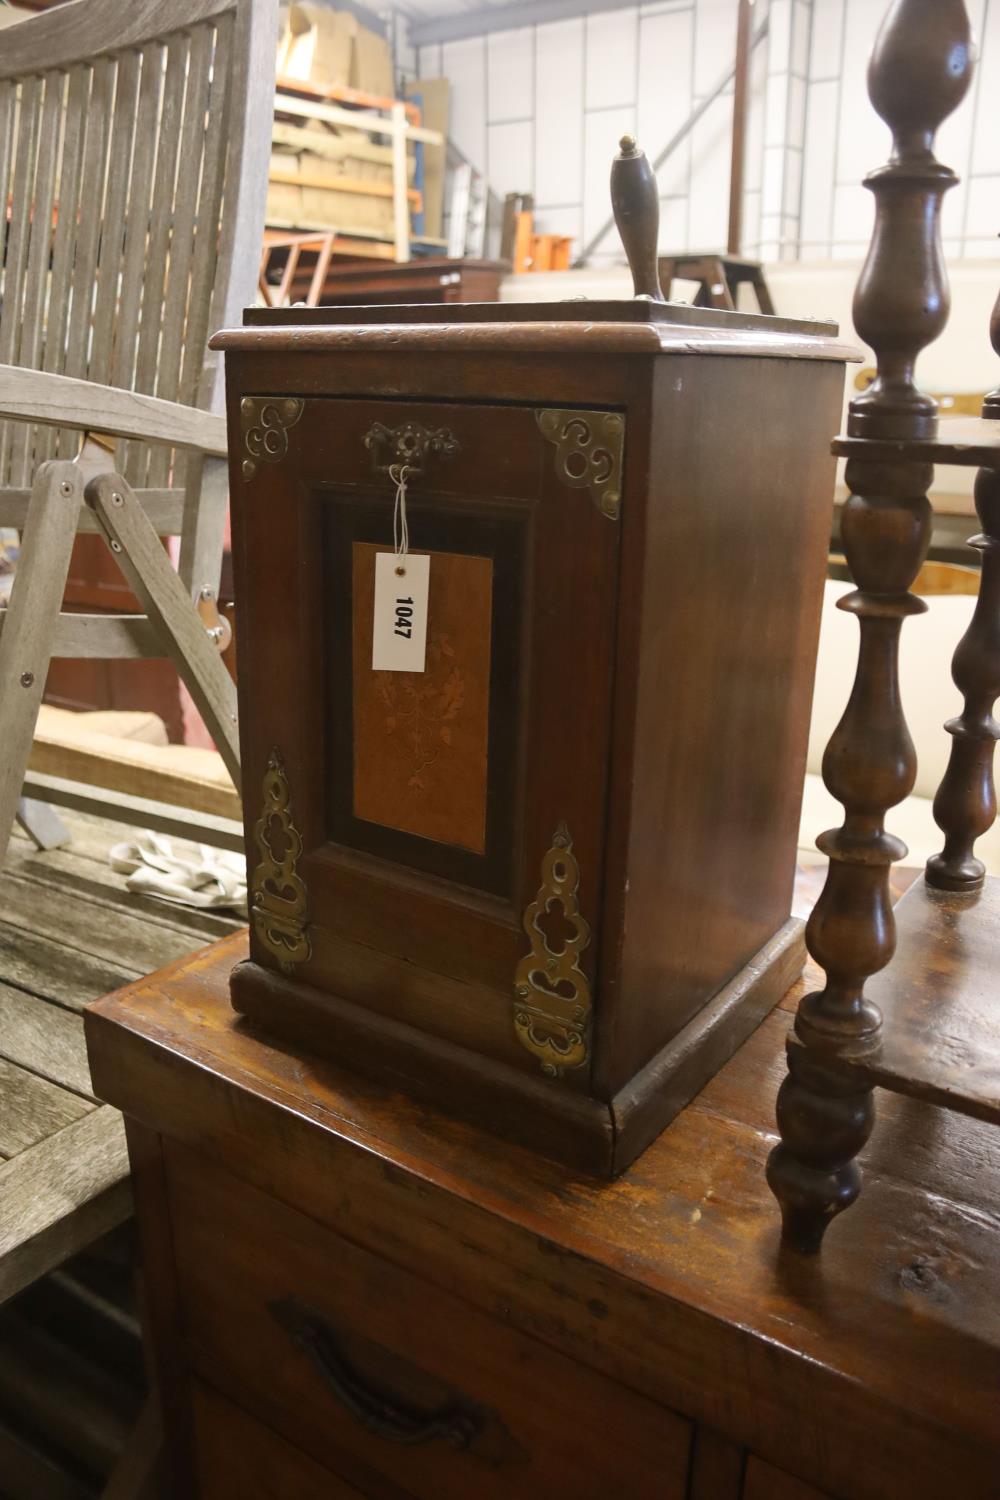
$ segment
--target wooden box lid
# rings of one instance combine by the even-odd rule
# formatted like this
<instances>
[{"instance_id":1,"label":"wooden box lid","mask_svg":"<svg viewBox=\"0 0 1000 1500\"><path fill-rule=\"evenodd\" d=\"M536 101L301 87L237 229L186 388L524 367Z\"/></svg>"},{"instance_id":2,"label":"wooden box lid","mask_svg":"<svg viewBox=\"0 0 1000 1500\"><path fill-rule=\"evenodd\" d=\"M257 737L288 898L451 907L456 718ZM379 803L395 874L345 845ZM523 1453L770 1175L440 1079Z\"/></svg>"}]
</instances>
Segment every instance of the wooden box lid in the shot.
<instances>
[{"instance_id":1,"label":"wooden box lid","mask_svg":"<svg viewBox=\"0 0 1000 1500\"><path fill-rule=\"evenodd\" d=\"M376 305L245 309L243 329L224 330L213 337L210 347L229 351L311 351L401 349L499 351L518 353L710 354L859 361L857 349L839 341L837 324L704 308L682 303L657 303L645 299L594 301L583 299L558 302Z\"/></svg>"}]
</instances>

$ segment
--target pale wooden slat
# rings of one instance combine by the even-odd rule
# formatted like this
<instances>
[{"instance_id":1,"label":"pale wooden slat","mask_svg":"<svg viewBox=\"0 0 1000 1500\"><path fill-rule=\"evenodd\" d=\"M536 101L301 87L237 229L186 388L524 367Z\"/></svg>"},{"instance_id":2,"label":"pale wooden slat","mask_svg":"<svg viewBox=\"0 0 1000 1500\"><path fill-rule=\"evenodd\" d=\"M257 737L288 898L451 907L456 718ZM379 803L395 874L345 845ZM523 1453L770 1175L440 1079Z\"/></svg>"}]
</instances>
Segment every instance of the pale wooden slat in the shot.
<instances>
[{"instance_id":1,"label":"pale wooden slat","mask_svg":"<svg viewBox=\"0 0 1000 1500\"><path fill-rule=\"evenodd\" d=\"M202 154L204 150L212 38L208 28L201 27L192 36L182 132L181 158L184 168L179 177L173 211L173 221L163 320L157 387L158 394L167 399L176 399L180 391L181 360L186 322Z\"/></svg>"},{"instance_id":2,"label":"pale wooden slat","mask_svg":"<svg viewBox=\"0 0 1000 1500\"><path fill-rule=\"evenodd\" d=\"M114 791L109 791L60 778L29 772L24 781L25 794L46 799L61 809L68 808L123 823L129 826L205 843L211 847L243 853L243 824L238 821L170 806L166 803Z\"/></svg>"},{"instance_id":3,"label":"pale wooden slat","mask_svg":"<svg viewBox=\"0 0 1000 1500\"><path fill-rule=\"evenodd\" d=\"M37 366L41 361L43 317L53 239L52 222L57 163L61 144L66 84L65 75L50 73L45 77L34 178L31 189L32 201L20 333L11 361L31 367ZM10 476L14 483L24 483L29 475L29 462L34 450L34 429L27 425L17 425L12 435Z\"/></svg>"},{"instance_id":4,"label":"pale wooden slat","mask_svg":"<svg viewBox=\"0 0 1000 1500\"><path fill-rule=\"evenodd\" d=\"M189 39L185 34L171 38L167 51L161 114L159 123L155 174L156 188L153 198L146 263L143 276L138 347L134 387L145 393L156 395L168 252L176 189L180 136L189 52ZM169 454L158 449L146 450L135 470L135 482L161 483L166 479Z\"/></svg>"},{"instance_id":5,"label":"pale wooden slat","mask_svg":"<svg viewBox=\"0 0 1000 1500\"><path fill-rule=\"evenodd\" d=\"M78 854L72 845L41 851L19 841L8 858L7 870L11 875L36 883L46 893L39 899L60 904L64 900L86 900L98 909L100 922L111 922L114 912L145 919L151 928L167 931L191 950L229 933L246 924L234 915L223 910L199 909L161 900L151 895L127 891L123 874L112 869L108 859L103 865ZM128 954L132 964L144 971L149 965L144 950ZM128 841L128 836L119 828L115 842ZM4 1043L0 1038L0 1054Z\"/></svg>"},{"instance_id":6,"label":"pale wooden slat","mask_svg":"<svg viewBox=\"0 0 1000 1500\"><path fill-rule=\"evenodd\" d=\"M201 455L191 455L184 462L183 472L185 501L185 518L181 533L178 573L190 595L196 598L201 588L207 588L217 595L220 581L228 503L228 465L217 458L202 459Z\"/></svg>"},{"instance_id":7,"label":"pale wooden slat","mask_svg":"<svg viewBox=\"0 0 1000 1500\"><path fill-rule=\"evenodd\" d=\"M17 107L10 209L3 291L3 304L0 313L0 360L11 362L16 356L21 326L21 312L23 304L23 281L27 260L30 231L31 197L38 124L44 82L39 78L30 78L22 84Z\"/></svg>"},{"instance_id":8,"label":"pale wooden slat","mask_svg":"<svg viewBox=\"0 0 1000 1500\"><path fill-rule=\"evenodd\" d=\"M73 261L77 238L84 142L91 74L89 66L81 65L70 70L67 89L63 142L56 193L57 216L54 234L51 271L45 318L42 367L54 373L63 373L65 369ZM59 431L42 429L35 432L36 462L55 456L62 450Z\"/></svg>"},{"instance_id":9,"label":"pale wooden slat","mask_svg":"<svg viewBox=\"0 0 1000 1500\"><path fill-rule=\"evenodd\" d=\"M140 58L138 52L126 52L118 60L114 109L106 171L106 187L101 225L97 289L91 347L86 373L93 381L108 382L111 376L114 333L120 289L126 210L140 81Z\"/></svg>"},{"instance_id":10,"label":"pale wooden slat","mask_svg":"<svg viewBox=\"0 0 1000 1500\"><path fill-rule=\"evenodd\" d=\"M90 1111L93 1104L0 1057L0 1156L9 1158L30 1147Z\"/></svg>"},{"instance_id":11,"label":"pale wooden slat","mask_svg":"<svg viewBox=\"0 0 1000 1500\"><path fill-rule=\"evenodd\" d=\"M180 934L190 947L197 948L247 925L234 913L179 904L127 889L121 871L113 870L107 854L101 863L80 854L72 843L61 844L53 849L36 849L30 841L12 840L6 866L8 872L36 882L46 890L44 901L87 900L100 908L100 919L107 919L103 913L117 910L131 916L144 916L153 927ZM129 962L143 973L149 964L145 953L129 953ZM108 847L128 840L119 827ZM0 963L0 979L4 964Z\"/></svg>"},{"instance_id":12,"label":"pale wooden slat","mask_svg":"<svg viewBox=\"0 0 1000 1500\"><path fill-rule=\"evenodd\" d=\"M52 636L63 596L83 490L83 478L72 464L53 462L43 466L36 479L0 645L0 704L3 710L4 753L0 763L0 860L9 840L50 661Z\"/></svg>"},{"instance_id":13,"label":"pale wooden slat","mask_svg":"<svg viewBox=\"0 0 1000 1500\"><path fill-rule=\"evenodd\" d=\"M147 971L151 971L201 946L198 938L176 928L151 923L147 916L121 911L94 901L64 899L50 908L44 900L45 883L5 873L0 878L0 919L13 927L18 927L99 959L120 963L130 953L141 954Z\"/></svg>"},{"instance_id":14,"label":"pale wooden slat","mask_svg":"<svg viewBox=\"0 0 1000 1500\"><path fill-rule=\"evenodd\" d=\"M0 982L0 1057L86 1099L93 1099L82 1018L74 1012Z\"/></svg>"},{"instance_id":15,"label":"pale wooden slat","mask_svg":"<svg viewBox=\"0 0 1000 1500\"><path fill-rule=\"evenodd\" d=\"M182 526L184 506L184 489L140 489L135 491L150 522L161 537L179 534ZM26 488L0 488L0 526L21 530L25 522L31 491ZM84 510L78 519L78 531L82 533L102 533L98 522L89 510Z\"/></svg>"},{"instance_id":16,"label":"pale wooden slat","mask_svg":"<svg viewBox=\"0 0 1000 1500\"><path fill-rule=\"evenodd\" d=\"M33 772L85 781L91 785L226 818L239 819L241 815L239 798L223 772L222 764L213 751L186 752L182 760L177 753L164 753L167 748L98 734L77 732L72 739L61 727L51 732L43 725L35 737L28 762Z\"/></svg>"},{"instance_id":17,"label":"pale wooden slat","mask_svg":"<svg viewBox=\"0 0 1000 1500\"><path fill-rule=\"evenodd\" d=\"M78 217L81 206L82 167L92 72L86 64L71 69L67 91L65 129L57 195L57 218L53 247L51 277L46 319L43 368L53 373L61 373L65 370L67 334L74 253L77 247Z\"/></svg>"},{"instance_id":18,"label":"pale wooden slat","mask_svg":"<svg viewBox=\"0 0 1000 1500\"><path fill-rule=\"evenodd\" d=\"M220 457L226 455L226 429L224 417L141 394L58 375L0 365L0 416L9 416L24 420L123 437L133 437L195 449Z\"/></svg>"},{"instance_id":19,"label":"pale wooden slat","mask_svg":"<svg viewBox=\"0 0 1000 1500\"><path fill-rule=\"evenodd\" d=\"M0 1302L7 1299L128 1218L132 1207L126 1144L120 1114L106 1106L94 1110L0 1167Z\"/></svg>"},{"instance_id":20,"label":"pale wooden slat","mask_svg":"<svg viewBox=\"0 0 1000 1500\"><path fill-rule=\"evenodd\" d=\"M145 972L145 965L130 965L82 952L48 937L0 920L0 978L32 994L57 1001L62 1005L76 1010Z\"/></svg>"},{"instance_id":21,"label":"pale wooden slat","mask_svg":"<svg viewBox=\"0 0 1000 1500\"><path fill-rule=\"evenodd\" d=\"M52 639L52 656L58 659L137 659L164 658L165 649L146 617L139 615L122 616L68 613L59 616ZM5 625L5 611L0 611L0 639Z\"/></svg>"},{"instance_id":22,"label":"pale wooden slat","mask_svg":"<svg viewBox=\"0 0 1000 1500\"><path fill-rule=\"evenodd\" d=\"M137 388L135 383L142 288L147 257L153 196L153 183L165 58L161 43L155 42L144 46L140 54L141 77L128 200L125 212L125 227L121 282L115 326L110 383L126 389ZM117 466L124 475L135 477L146 449L126 442L121 445L116 456Z\"/></svg>"},{"instance_id":23,"label":"pale wooden slat","mask_svg":"<svg viewBox=\"0 0 1000 1500\"><path fill-rule=\"evenodd\" d=\"M86 487L86 502L99 514L112 545L119 543L118 562L126 579L157 628L200 713L237 789L241 786L235 686L216 647L212 644L196 612L191 607L191 595L167 560L160 543L126 483L100 474Z\"/></svg>"},{"instance_id":24,"label":"pale wooden slat","mask_svg":"<svg viewBox=\"0 0 1000 1500\"><path fill-rule=\"evenodd\" d=\"M64 74L49 74L43 79L44 95L41 110L33 181L30 188L31 199L21 324L11 361L33 367L41 359L43 314L53 240L53 212L57 165L61 144L66 84Z\"/></svg>"},{"instance_id":25,"label":"pale wooden slat","mask_svg":"<svg viewBox=\"0 0 1000 1500\"><path fill-rule=\"evenodd\" d=\"M82 57L114 53L176 30L186 29L219 14L239 8L249 12L256 8L258 24L266 31L273 52L275 5L249 0L124 0L77 0L13 27L5 34L0 56L0 78L17 77L40 68L63 68Z\"/></svg>"},{"instance_id":26,"label":"pale wooden slat","mask_svg":"<svg viewBox=\"0 0 1000 1500\"><path fill-rule=\"evenodd\" d=\"M28 252L31 188L38 119L42 90L42 79L32 78L23 82L18 103L11 196L10 222L8 231L2 306L0 310L0 362L11 363L15 360L21 325L23 297L23 282ZM10 452L13 430L10 423L4 423L0 433L0 481L6 479L10 465Z\"/></svg>"},{"instance_id":27,"label":"pale wooden slat","mask_svg":"<svg viewBox=\"0 0 1000 1500\"><path fill-rule=\"evenodd\" d=\"M6 205L10 199L12 191L11 176L15 146L18 112L17 87L12 81L0 82L0 203ZM6 442L10 440L7 435L8 424L0 421L0 483L7 476L3 459ZM0 287L4 293L7 289L7 254L0 258ZM2 300L0 300L0 328L2 328ZM5 230L5 246L9 250L8 236ZM10 289L13 296L13 280L10 280Z\"/></svg>"},{"instance_id":28,"label":"pale wooden slat","mask_svg":"<svg viewBox=\"0 0 1000 1500\"><path fill-rule=\"evenodd\" d=\"M5 204L9 197L11 164L16 110L16 85L8 80L0 81L0 196Z\"/></svg>"},{"instance_id":29,"label":"pale wooden slat","mask_svg":"<svg viewBox=\"0 0 1000 1500\"><path fill-rule=\"evenodd\" d=\"M219 253L220 217L225 178L233 86L231 62L233 33L231 17L221 19L216 33L212 84L191 276L188 325L186 332L180 391L181 400L196 401L206 358L206 348L213 308L212 293Z\"/></svg>"},{"instance_id":30,"label":"pale wooden slat","mask_svg":"<svg viewBox=\"0 0 1000 1500\"><path fill-rule=\"evenodd\" d=\"M211 321L212 329L233 326L256 297L258 266L256 257L247 254L247 245L260 245L264 220L271 146L270 129L274 116L276 51L273 41L273 0L252 0L251 4L238 6L235 15L233 92L226 193ZM204 362L198 403L209 410L224 409L224 384L221 356L212 350Z\"/></svg>"},{"instance_id":31,"label":"pale wooden slat","mask_svg":"<svg viewBox=\"0 0 1000 1500\"><path fill-rule=\"evenodd\" d=\"M121 284L116 322L110 383L131 389L134 376L138 333L138 320L148 243L164 59L163 50L157 42L143 48L140 55L141 78L127 207L125 213L125 229Z\"/></svg>"},{"instance_id":32,"label":"pale wooden slat","mask_svg":"<svg viewBox=\"0 0 1000 1500\"><path fill-rule=\"evenodd\" d=\"M92 211L80 214L73 260L70 307L64 369L67 376L78 377L86 374L96 288L96 275L104 197L109 128L116 85L117 64L109 60L100 60L92 71L91 88L85 123L85 142L80 191L80 204L90 204Z\"/></svg>"}]
</instances>

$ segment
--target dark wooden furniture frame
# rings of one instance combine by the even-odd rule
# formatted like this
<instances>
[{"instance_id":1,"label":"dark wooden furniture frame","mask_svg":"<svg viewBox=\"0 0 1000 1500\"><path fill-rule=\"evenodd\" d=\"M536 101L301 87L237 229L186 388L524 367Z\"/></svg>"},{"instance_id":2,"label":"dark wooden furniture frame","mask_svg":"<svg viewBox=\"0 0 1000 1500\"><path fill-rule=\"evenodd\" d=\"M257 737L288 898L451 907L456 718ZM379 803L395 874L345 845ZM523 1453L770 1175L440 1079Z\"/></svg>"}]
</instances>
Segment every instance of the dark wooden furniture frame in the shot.
<instances>
[{"instance_id":1,"label":"dark wooden furniture frame","mask_svg":"<svg viewBox=\"0 0 1000 1500\"><path fill-rule=\"evenodd\" d=\"M249 792L244 804L256 906L251 961L233 975L234 1004L248 1016L579 1166L614 1174L634 1158L772 1006L802 963L798 924L789 919L799 787L802 780L832 475L819 430L838 400L846 352L827 327L639 302L566 305L554 324L551 306L446 308L257 310L215 342L227 351L242 738ZM515 561L499 591L519 656L496 674L495 719L511 740L491 742L487 847L481 856L344 819L351 698L338 597L351 588L343 567L324 568L324 541L339 548L351 513L381 518L383 539L390 536L393 488L364 439L410 426L454 437L454 452L430 455L407 489L412 531L446 550L486 552L501 569L501 537ZM555 945L548 953L567 1002L545 1008L519 968L530 953L525 925L539 890L588 930L576 968ZM604 489L571 480L543 426L551 416L616 433L622 468ZM296 853L280 870L262 846L259 819L277 815ZM800 437L795 481L773 482L788 413ZM578 885L568 906L544 882L561 850ZM703 441L721 412L744 425L725 445ZM783 586L787 557L800 559L801 590ZM699 537L677 574L683 537ZM723 726L706 707L726 701Z\"/></svg>"},{"instance_id":2,"label":"dark wooden furniture frame","mask_svg":"<svg viewBox=\"0 0 1000 1500\"><path fill-rule=\"evenodd\" d=\"M846 458L849 495L840 525L844 549L857 589L839 604L860 619L860 651L853 693L823 760L825 785L845 807L845 823L817 841L830 860L826 886L806 928L809 951L827 975L824 988L803 998L788 1049L789 1075L777 1098L781 1142L769 1160L769 1180L781 1204L786 1238L803 1251L816 1251L832 1218L855 1200L862 1182L856 1158L873 1129L875 1085L1000 1124L1000 1041L995 1000L1000 964L1000 881L987 878L973 847L997 816L992 762L1000 730L992 711L1000 686L1000 390L985 397L981 418L938 419L936 403L913 384L916 355L946 327L950 299L940 243L940 201L958 179L932 154L936 130L962 101L971 81L974 56L964 0L894 0L876 44L868 77L872 103L894 133L891 162L866 180L876 199L876 229L855 298L856 327L878 355L877 380L851 402L847 433L835 441L834 452ZM983 531L970 544L982 553L981 587L973 620L955 655L952 675L964 698L964 711L945 725L953 740L950 761L933 807L945 844L901 903L897 937L888 884L890 868L907 850L885 827L886 814L911 791L916 761L898 694L898 636L906 618L926 608L909 590L926 554L931 533L930 486L935 463L977 467L976 504ZM1000 354L1000 303L990 333Z\"/></svg>"},{"instance_id":3,"label":"dark wooden furniture frame","mask_svg":"<svg viewBox=\"0 0 1000 1500\"><path fill-rule=\"evenodd\" d=\"M174 1495L189 1500L356 1500L357 1495L452 1500L544 1495L684 1500L995 1500L1000 1445L995 1406L1000 1377L995 1207L1000 1188L1000 1136L989 1128L909 1099L887 1098L884 1125L868 1148L872 1179L848 1233L832 1236L821 1260L784 1253L762 1171L797 987L635 1165L615 1183L594 1183L298 1047L271 1041L231 1012L227 978L247 947L239 935L102 1001L86 1015L95 1086L126 1113L149 1298L151 1346L165 1406ZM436 1413L492 1412L493 1449L434 1438L410 1448L386 1431L394 1407ZM351 1361L362 1389L333 1388L294 1337L302 1327L268 1309L294 1302ZM382 1399L383 1430L350 1414L367 1389Z\"/></svg>"}]
</instances>

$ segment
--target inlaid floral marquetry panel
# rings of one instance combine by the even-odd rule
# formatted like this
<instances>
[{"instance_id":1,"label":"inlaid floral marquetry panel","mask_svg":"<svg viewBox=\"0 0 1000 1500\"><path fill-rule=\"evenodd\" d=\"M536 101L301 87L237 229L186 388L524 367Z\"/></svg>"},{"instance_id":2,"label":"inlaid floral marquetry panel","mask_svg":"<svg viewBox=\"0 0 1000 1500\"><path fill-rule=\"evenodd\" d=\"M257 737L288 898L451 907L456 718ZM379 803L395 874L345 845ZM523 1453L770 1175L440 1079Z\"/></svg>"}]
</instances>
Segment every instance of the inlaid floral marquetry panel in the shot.
<instances>
[{"instance_id":1,"label":"inlaid floral marquetry panel","mask_svg":"<svg viewBox=\"0 0 1000 1500\"><path fill-rule=\"evenodd\" d=\"M385 548L357 540L353 545L353 810L356 817L387 827L482 854L486 846L486 825L493 563L489 558L442 552L431 553L426 664L424 673L373 671L371 666L375 554Z\"/></svg>"}]
</instances>

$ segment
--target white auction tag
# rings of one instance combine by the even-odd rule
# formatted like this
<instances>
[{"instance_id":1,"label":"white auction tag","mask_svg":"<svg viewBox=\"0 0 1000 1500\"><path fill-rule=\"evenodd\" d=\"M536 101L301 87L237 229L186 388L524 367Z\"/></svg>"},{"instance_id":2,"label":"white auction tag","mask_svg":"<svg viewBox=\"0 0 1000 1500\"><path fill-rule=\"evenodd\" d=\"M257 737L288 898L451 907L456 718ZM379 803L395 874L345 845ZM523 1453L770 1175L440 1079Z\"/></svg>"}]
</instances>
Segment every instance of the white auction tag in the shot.
<instances>
[{"instance_id":1,"label":"white auction tag","mask_svg":"<svg viewBox=\"0 0 1000 1500\"><path fill-rule=\"evenodd\" d=\"M377 670L423 673L425 669L430 557L426 555L378 553L375 558L375 576L372 669Z\"/></svg>"}]
</instances>

